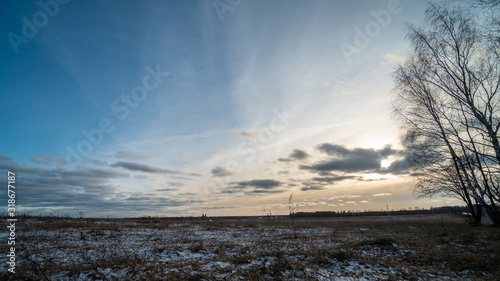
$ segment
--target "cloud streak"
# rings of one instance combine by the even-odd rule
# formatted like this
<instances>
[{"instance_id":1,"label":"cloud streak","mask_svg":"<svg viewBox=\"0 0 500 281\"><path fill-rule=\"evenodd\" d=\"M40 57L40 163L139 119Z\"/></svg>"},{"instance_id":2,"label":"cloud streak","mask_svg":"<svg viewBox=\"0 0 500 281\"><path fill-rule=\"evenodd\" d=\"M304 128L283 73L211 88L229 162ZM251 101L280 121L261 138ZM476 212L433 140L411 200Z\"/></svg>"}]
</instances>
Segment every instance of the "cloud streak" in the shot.
<instances>
[{"instance_id":1,"label":"cloud streak","mask_svg":"<svg viewBox=\"0 0 500 281\"><path fill-rule=\"evenodd\" d=\"M22 191L22 195L15 199L20 212L27 210L37 213L53 213L55 208L64 214L70 214L77 211L82 211L87 215L98 216L115 215L133 210L137 212L148 213L155 213L166 208L176 208L201 203L201 200L180 200L170 197L164 197L157 193L151 193L123 191L115 181L118 181L131 178L128 173L109 168L98 168L79 166L72 168L55 167L51 169L34 167L20 164L11 157L6 155L0 155L0 169L16 170L16 187ZM174 182L167 182L173 188L164 188L156 189L155 192L166 191L175 191L184 183ZM139 169L131 170L151 170L152 166L139 166ZM164 171L164 169L156 168L152 171ZM5 193L0 199L6 199Z\"/></svg>"},{"instance_id":2,"label":"cloud streak","mask_svg":"<svg viewBox=\"0 0 500 281\"><path fill-rule=\"evenodd\" d=\"M226 193L231 194L239 192L244 192L244 194L249 195L269 194L286 192L286 190L280 188L283 184L283 182L271 179L254 179L254 180L235 182L230 183L229 187L222 191L222 193Z\"/></svg>"},{"instance_id":3,"label":"cloud streak","mask_svg":"<svg viewBox=\"0 0 500 281\"><path fill-rule=\"evenodd\" d=\"M259 180L255 180L236 182L232 183L234 188L244 188L251 187L261 189L271 189L279 187L282 183L278 181L270 179L261 179Z\"/></svg>"},{"instance_id":4,"label":"cloud streak","mask_svg":"<svg viewBox=\"0 0 500 281\"><path fill-rule=\"evenodd\" d=\"M311 156L306 152L306 151L298 149L294 149L290 154L288 158L279 158L278 160L282 162L288 162L298 160L300 161L305 160Z\"/></svg>"},{"instance_id":5,"label":"cloud streak","mask_svg":"<svg viewBox=\"0 0 500 281\"><path fill-rule=\"evenodd\" d=\"M147 157L137 152L121 150L120 150L115 153L115 157L121 159L126 159L139 160L146 159Z\"/></svg>"},{"instance_id":6,"label":"cloud streak","mask_svg":"<svg viewBox=\"0 0 500 281\"><path fill-rule=\"evenodd\" d=\"M126 162L120 161L116 163L109 166L116 168L120 167L130 171L138 171L147 173L164 174L182 174L182 172L174 170L166 169L144 164L132 162Z\"/></svg>"},{"instance_id":7,"label":"cloud streak","mask_svg":"<svg viewBox=\"0 0 500 281\"><path fill-rule=\"evenodd\" d=\"M212 169L211 172L212 176L217 177L222 177L231 176L232 174L232 172L231 172L226 169L222 167L218 166L218 167Z\"/></svg>"}]
</instances>

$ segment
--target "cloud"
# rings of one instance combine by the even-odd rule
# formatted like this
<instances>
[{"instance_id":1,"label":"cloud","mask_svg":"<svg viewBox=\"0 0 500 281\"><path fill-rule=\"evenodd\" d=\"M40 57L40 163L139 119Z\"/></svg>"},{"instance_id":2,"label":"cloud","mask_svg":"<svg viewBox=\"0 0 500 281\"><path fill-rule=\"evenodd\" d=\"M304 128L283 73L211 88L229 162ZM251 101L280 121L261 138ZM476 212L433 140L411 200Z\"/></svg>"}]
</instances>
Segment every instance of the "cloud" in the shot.
<instances>
[{"instance_id":1,"label":"cloud","mask_svg":"<svg viewBox=\"0 0 500 281\"><path fill-rule=\"evenodd\" d=\"M299 190L303 191L320 190L326 190L325 185L327 185L327 183L320 182L307 180L302 182L302 188Z\"/></svg>"},{"instance_id":2,"label":"cloud","mask_svg":"<svg viewBox=\"0 0 500 281\"><path fill-rule=\"evenodd\" d=\"M391 173L392 174L396 175L403 174L407 174L411 168L411 164L409 160L407 158L403 158L403 159L396 160L391 163L386 169L382 169L381 172Z\"/></svg>"},{"instance_id":3,"label":"cloud","mask_svg":"<svg viewBox=\"0 0 500 281\"><path fill-rule=\"evenodd\" d=\"M197 193L187 192L185 193L181 193L178 195L185 196L195 196L196 194Z\"/></svg>"},{"instance_id":4,"label":"cloud","mask_svg":"<svg viewBox=\"0 0 500 281\"><path fill-rule=\"evenodd\" d=\"M65 163L65 160L58 156L48 155L38 155L40 156L31 157L30 159L33 163L45 165L51 165L49 166L57 165L61 165ZM1 158L0 160L1 162Z\"/></svg>"},{"instance_id":5,"label":"cloud","mask_svg":"<svg viewBox=\"0 0 500 281\"><path fill-rule=\"evenodd\" d=\"M279 158L278 160L282 162L288 162L296 160L304 160L310 157L310 155L306 152L303 150L298 149L294 149L290 154L288 158Z\"/></svg>"},{"instance_id":6,"label":"cloud","mask_svg":"<svg viewBox=\"0 0 500 281\"><path fill-rule=\"evenodd\" d=\"M67 161L59 156L55 155L40 155L29 158L31 159L29 160L34 163L49 166L55 166L60 167L67 166ZM108 163L104 161L99 160L90 158L83 158L83 162L81 163L91 163L97 166L101 166L103 167L108 166Z\"/></svg>"},{"instance_id":7,"label":"cloud","mask_svg":"<svg viewBox=\"0 0 500 281\"><path fill-rule=\"evenodd\" d=\"M245 194L249 195L256 194L271 194L282 193L286 191L287 190L270 190L256 189L254 190L245 192Z\"/></svg>"},{"instance_id":8,"label":"cloud","mask_svg":"<svg viewBox=\"0 0 500 281\"><path fill-rule=\"evenodd\" d=\"M130 159L135 160L146 159L147 157L137 152L120 150L115 153L115 157L117 158L124 159Z\"/></svg>"},{"instance_id":9,"label":"cloud","mask_svg":"<svg viewBox=\"0 0 500 281\"><path fill-rule=\"evenodd\" d=\"M179 190L175 188L162 188L160 189L155 189L155 191L160 192L175 191Z\"/></svg>"},{"instance_id":10,"label":"cloud","mask_svg":"<svg viewBox=\"0 0 500 281\"><path fill-rule=\"evenodd\" d=\"M331 156L344 156L349 154L350 152L345 146L334 144L324 143L317 146L318 150Z\"/></svg>"},{"instance_id":11,"label":"cloud","mask_svg":"<svg viewBox=\"0 0 500 281\"><path fill-rule=\"evenodd\" d=\"M390 145L386 145L385 147L379 150L378 151L381 156L385 158L386 157L393 155L401 155L402 153L402 152L398 150L394 150Z\"/></svg>"},{"instance_id":12,"label":"cloud","mask_svg":"<svg viewBox=\"0 0 500 281\"><path fill-rule=\"evenodd\" d=\"M166 185L167 187L165 188L155 189L155 191L176 191L180 190L177 188L179 187L185 186L185 183L177 182L167 182Z\"/></svg>"},{"instance_id":13,"label":"cloud","mask_svg":"<svg viewBox=\"0 0 500 281\"><path fill-rule=\"evenodd\" d=\"M325 190L327 186L335 183L335 182L352 179L356 179L360 177L356 176L346 175L342 176L338 176L330 174L330 176L324 177L314 177L309 180L302 181L303 188L302 186L301 190L303 191L318 190Z\"/></svg>"},{"instance_id":14,"label":"cloud","mask_svg":"<svg viewBox=\"0 0 500 281\"><path fill-rule=\"evenodd\" d=\"M232 174L231 172L226 169L222 167L218 166L218 167L212 169L211 172L212 176L217 177L222 177L231 176Z\"/></svg>"},{"instance_id":15,"label":"cloud","mask_svg":"<svg viewBox=\"0 0 500 281\"><path fill-rule=\"evenodd\" d=\"M133 209L140 212L155 212L166 207L174 207L192 204L193 200L185 201L161 197L156 194L123 192L113 181L128 178L130 174L107 168L92 168L80 166L73 168L65 168L57 167L52 169L31 167L19 164L8 157L1 157L3 164L7 164L13 167L23 167L23 172L18 173L19 178L16 187L23 190L23 194L16 203L22 209L27 208L34 212L53 212L54 207L63 212L67 212L80 210L95 216L99 216L121 212L125 212Z\"/></svg>"},{"instance_id":16,"label":"cloud","mask_svg":"<svg viewBox=\"0 0 500 281\"><path fill-rule=\"evenodd\" d=\"M336 159L322 162L311 165L302 165L298 167L301 169L305 169L310 170L315 172L336 171L351 173L372 171L373 172L380 168L380 161L377 161L377 159L364 158L360 157L361 158L340 159Z\"/></svg>"},{"instance_id":17,"label":"cloud","mask_svg":"<svg viewBox=\"0 0 500 281\"><path fill-rule=\"evenodd\" d=\"M334 196L327 199L330 200L334 200L343 201L339 199L353 198L357 198L361 196L357 195L340 195L338 196Z\"/></svg>"},{"instance_id":18,"label":"cloud","mask_svg":"<svg viewBox=\"0 0 500 281\"><path fill-rule=\"evenodd\" d=\"M317 146L317 149L330 157L330 159L324 160L311 165L303 165L299 166L300 169L304 169L319 173L326 173L334 171L349 173L365 172L365 173L381 171L381 160L389 156L400 153L396 150L392 149L389 145L384 147L383 149L378 150L371 148L357 148L349 149L342 145L326 143L324 143Z\"/></svg>"},{"instance_id":19,"label":"cloud","mask_svg":"<svg viewBox=\"0 0 500 281\"><path fill-rule=\"evenodd\" d=\"M376 197L385 196L390 196L393 194L389 193L380 193L376 194L372 194L372 196Z\"/></svg>"},{"instance_id":20,"label":"cloud","mask_svg":"<svg viewBox=\"0 0 500 281\"><path fill-rule=\"evenodd\" d=\"M105 179L123 177L128 177L128 174L109 169L91 168L82 167L74 170L59 170L59 172L63 178L68 178L81 180L88 181L97 181L104 178Z\"/></svg>"},{"instance_id":21,"label":"cloud","mask_svg":"<svg viewBox=\"0 0 500 281\"><path fill-rule=\"evenodd\" d=\"M320 177L314 177L313 176L312 181L328 183L328 184L332 184L335 182L351 179L355 179L358 178L358 177L350 175L345 175L347 176L338 176Z\"/></svg>"},{"instance_id":22,"label":"cloud","mask_svg":"<svg viewBox=\"0 0 500 281\"><path fill-rule=\"evenodd\" d=\"M232 209L233 209L237 207L229 206L212 206L210 207L203 207L203 209L210 210L217 210Z\"/></svg>"},{"instance_id":23,"label":"cloud","mask_svg":"<svg viewBox=\"0 0 500 281\"><path fill-rule=\"evenodd\" d=\"M270 194L277 193L281 193L287 190L278 188L284 184L282 182L270 179L255 179L255 180L235 182L230 183L230 186L226 189L221 192L231 194L239 192L243 192L247 195Z\"/></svg>"},{"instance_id":24,"label":"cloud","mask_svg":"<svg viewBox=\"0 0 500 281\"><path fill-rule=\"evenodd\" d=\"M183 180L193 180L192 176L193 177L198 176L200 175L195 173L191 173L185 176L173 176L169 177L172 179ZM182 175L182 172L178 172L181 173ZM192 177L189 177L190 176Z\"/></svg>"},{"instance_id":25,"label":"cloud","mask_svg":"<svg viewBox=\"0 0 500 281\"><path fill-rule=\"evenodd\" d=\"M14 159L10 156L6 155L0 155L0 161L10 161Z\"/></svg>"},{"instance_id":26,"label":"cloud","mask_svg":"<svg viewBox=\"0 0 500 281\"><path fill-rule=\"evenodd\" d=\"M132 162L125 162L121 161L111 165L109 166L114 167L119 167L132 171L139 171L149 173L158 173L173 174L177 174L181 173L180 171L176 171L152 166L145 164L136 163Z\"/></svg>"},{"instance_id":27,"label":"cloud","mask_svg":"<svg viewBox=\"0 0 500 281\"><path fill-rule=\"evenodd\" d=\"M170 186L174 186L178 187L185 186L185 183L177 182L167 182L167 185Z\"/></svg>"},{"instance_id":28,"label":"cloud","mask_svg":"<svg viewBox=\"0 0 500 281\"><path fill-rule=\"evenodd\" d=\"M28 166L23 164L20 164L15 161L14 161L12 157L7 155L0 155L0 170L11 171L9 172L18 173L32 174L35 173L42 173L49 170L46 168Z\"/></svg>"},{"instance_id":29,"label":"cloud","mask_svg":"<svg viewBox=\"0 0 500 281\"><path fill-rule=\"evenodd\" d=\"M290 158L298 160L302 160L306 159L311 156L306 152L302 150L298 149L296 149L289 155L289 159Z\"/></svg>"},{"instance_id":30,"label":"cloud","mask_svg":"<svg viewBox=\"0 0 500 281\"><path fill-rule=\"evenodd\" d=\"M51 213L56 207L60 212L82 211L87 215L99 216L108 215L114 215L132 210L140 212L156 212L167 207L177 207L192 204L193 200L188 201L162 197L154 193L123 192L113 181L128 178L129 174L112 169L100 168L92 168L79 166L74 168L64 168L44 169L37 173L23 173L16 186L23 191L23 196L16 202L21 209L27 208L34 213Z\"/></svg>"},{"instance_id":31,"label":"cloud","mask_svg":"<svg viewBox=\"0 0 500 281\"><path fill-rule=\"evenodd\" d=\"M305 186L301 188L301 191L305 191L318 190L324 190L326 189L322 186L318 185L307 185L309 186Z\"/></svg>"},{"instance_id":32,"label":"cloud","mask_svg":"<svg viewBox=\"0 0 500 281\"><path fill-rule=\"evenodd\" d=\"M86 158L84 159L84 163L91 163L97 166L101 166L103 167L108 166L108 163L104 161L94 159Z\"/></svg>"},{"instance_id":33,"label":"cloud","mask_svg":"<svg viewBox=\"0 0 500 281\"><path fill-rule=\"evenodd\" d=\"M279 187L282 183L278 181L270 179L263 179L259 180L244 181L238 182L233 182L233 187L240 188L244 188L251 187L261 189L271 189Z\"/></svg>"},{"instance_id":34,"label":"cloud","mask_svg":"<svg viewBox=\"0 0 500 281\"><path fill-rule=\"evenodd\" d=\"M242 132L237 132L237 136L238 135L244 138L249 139L257 139L257 135L255 133L246 131L240 131Z\"/></svg>"}]
</instances>

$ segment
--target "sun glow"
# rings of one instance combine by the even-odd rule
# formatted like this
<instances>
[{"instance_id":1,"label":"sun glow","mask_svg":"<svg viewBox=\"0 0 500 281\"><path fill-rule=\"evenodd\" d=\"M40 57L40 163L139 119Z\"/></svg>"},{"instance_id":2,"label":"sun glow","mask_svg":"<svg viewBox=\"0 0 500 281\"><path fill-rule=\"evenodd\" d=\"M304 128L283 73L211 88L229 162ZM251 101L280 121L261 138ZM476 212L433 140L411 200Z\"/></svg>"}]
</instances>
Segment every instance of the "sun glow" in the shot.
<instances>
[{"instance_id":1,"label":"sun glow","mask_svg":"<svg viewBox=\"0 0 500 281\"><path fill-rule=\"evenodd\" d=\"M393 177L392 175L384 175L376 173L372 173L368 174L362 174L363 180L370 181L385 180L389 179Z\"/></svg>"},{"instance_id":2,"label":"sun glow","mask_svg":"<svg viewBox=\"0 0 500 281\"><path fill-rule=\"evenodd\" d=\"M394 162L394 159L391 157L384 159L381 160L381 166L382 168L386 168L390 166L391 163Z\"/></svg>"}]
</instances>

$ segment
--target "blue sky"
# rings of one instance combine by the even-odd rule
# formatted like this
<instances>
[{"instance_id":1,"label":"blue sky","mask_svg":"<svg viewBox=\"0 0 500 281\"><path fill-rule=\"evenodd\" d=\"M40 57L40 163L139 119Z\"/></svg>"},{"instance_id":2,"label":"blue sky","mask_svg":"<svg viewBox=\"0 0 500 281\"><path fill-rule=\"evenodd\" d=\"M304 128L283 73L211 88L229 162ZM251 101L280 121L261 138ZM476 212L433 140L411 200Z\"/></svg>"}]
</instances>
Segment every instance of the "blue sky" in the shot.
<instances>
[{"instance_id":1,"label":"blue sky","mask_svg":"<svg viewBox=\"0 0 500 281\"><path fill-rule=\"evenodd\" d=\"M18 209L38 213L73 213L81 211L88 215L200 215L262 214L262 209L270 209L275 213L287 213L287 197L294 192L294 202L307 210L382 209L388 204L396 208L450 204L457 202L447 199L416 200L410 190L411 177L406 173L396 125L391 118L391 70L408 51L408 42L404 40L406 22L421 24L425 5L420 1L203 1L41 1L42 6L35 1L2 1L1 8L0 80L1 113L0 169L18 174Z\"/></svg>"}]
</instances>

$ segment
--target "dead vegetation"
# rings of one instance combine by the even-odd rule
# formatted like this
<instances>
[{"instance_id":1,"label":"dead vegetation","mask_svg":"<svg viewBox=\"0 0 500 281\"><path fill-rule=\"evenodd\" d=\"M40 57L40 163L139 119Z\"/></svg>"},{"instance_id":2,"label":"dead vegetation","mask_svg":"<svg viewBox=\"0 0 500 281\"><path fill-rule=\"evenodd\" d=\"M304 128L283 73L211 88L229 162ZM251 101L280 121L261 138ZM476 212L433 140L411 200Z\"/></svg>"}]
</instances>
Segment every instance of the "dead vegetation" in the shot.
<instances>
[{"instance_id":1,"label":"dead vegetation","mask_svg":"<svg viewBox=\"0 0 500 281\"><path fill-rule=\"evenodd\" d=\"M363 278L371 280L494 280L499 275L500 229L491 227L472 227L459 218L451 216L433 216L428 215L394 218L378 217L295 219L292 230L288 219L253 219L173 220L156 218L142 219L26 218L19 221L16 274L9 273L3 264L0 275L1 280L222 280L334 280L341 277L345 280Z\"/></svg>"}]
</instances>

